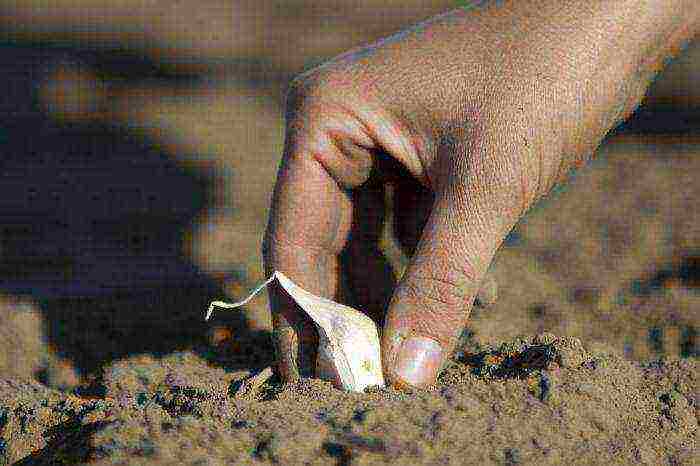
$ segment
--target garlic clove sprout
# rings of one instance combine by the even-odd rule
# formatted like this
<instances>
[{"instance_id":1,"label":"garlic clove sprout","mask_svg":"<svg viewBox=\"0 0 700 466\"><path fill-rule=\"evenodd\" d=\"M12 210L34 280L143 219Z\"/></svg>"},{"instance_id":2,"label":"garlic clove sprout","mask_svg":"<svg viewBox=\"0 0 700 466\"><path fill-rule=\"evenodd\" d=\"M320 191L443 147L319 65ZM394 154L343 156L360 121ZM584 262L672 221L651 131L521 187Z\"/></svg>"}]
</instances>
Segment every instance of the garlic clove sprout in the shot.
<instances>
[{"instance_id":1,"label":"garlic clove sprout","mask_svg":"<svg viewBox=\"0 0 700 466\"><path fill-rule=\"evenodd\" d=\"M309 316L317 327L319 335L319 343L316 367L316 376L332 382L339 388L349 391L362 392L368 386L385 386L381 364L379 335L375 324L371 318L352 308L313 294L300 287L278 270L273 275L257 288L244 300L231 304L218 301L212 302L205 318L209 319L214 307L235 308L244 305L261 290L276 278L284 289Z\"/></svg>"}]
</instances>

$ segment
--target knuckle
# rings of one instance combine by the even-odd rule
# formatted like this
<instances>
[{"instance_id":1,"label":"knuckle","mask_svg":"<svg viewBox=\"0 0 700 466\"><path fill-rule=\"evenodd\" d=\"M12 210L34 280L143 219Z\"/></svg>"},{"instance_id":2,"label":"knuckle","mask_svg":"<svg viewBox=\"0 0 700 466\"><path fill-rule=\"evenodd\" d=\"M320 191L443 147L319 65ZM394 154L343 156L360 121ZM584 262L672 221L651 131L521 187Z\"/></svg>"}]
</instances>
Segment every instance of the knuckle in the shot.
<instances>
[{"instance_id":1,"label":"knuckle","mask_svg":"<svg viewBox=\"0 0 700 466\"><path fill-rule=\"evenodd\" d=\"M323 84L328 80L323 77L326 74L319 68L313 68L295 76L290 82L286 94L286 104L287 108L302 101L307 100L313 96L319 96L327 93L326 88L329 87Z\"/></svg>"},{"instance_id":2,"label":"knuckle","mask_svg":"<svg viewBox=\"0 0 700 466\"><path fill-rule=\"evenodd\" d=\"M309 75L305 73L295 77L290 83L285 95L285 102L284 106L287 112L287 118L299 109L312 93L312 84Z\"/></svg>"},{"instance_id":3,"label":"knuckle","mask_svg":"<svg viewBox=\"0 0 700 466\"><path fill-rule=\"evenodd\" d=\"M453 306L453 299L450 298L454 295L446 295L431 287L430 286L427 290L424 284L418 285L414 283L408 283L406 286L415 299L427 309L432 309L438 307L449 306ZM419 281L419 283L424 283L423 281Z\"/></svg>"},{"instance_id":4,"label":"knuckle","mask_svg":"<svg viewBox=\"0 0 700 466\"><path fill-rule=\"evenodd\" d=\"M315 68L313 68L300 73L299 73L292 78L289 84L288 90L288 94L296 94L308 87L313 80L312 78L317 72Z\"/></svg>"},{"instance_id":5,"label":"knuckle","mask_svg":"<svg viewBox=\"0 0 700 466\"><path fill-rule=\"evenodd\" d=\"M374 159L368 147L372 142L365 120L357 114L346 96L325 84L327 78L307 77L293 83L288 93L286 105L287 133L286 158L299 158L305 162L311 161L317 163L344 189L356 188L368 179L374 167Z\"/></svg>"},{"instance_id":6,"label":"knuckle","mask_svg":"<svg viewBox=\"0 0 700 466\"><path fill-rule=\"evenodd\" d=\"M470 305L467 291L460 284L445 281L441 278L420 276L421 277L413 277L402 286L405 302L411 307L405 308L408 312L403 318L410 326L415 333L437 339L448 346L452 344L451 340L464 323L468 316Z\"/></svg>"},{"instance_id":7,"label":"knuckle","mask_svg":"<svg viewBox=\"0 0 700 466\"><path fill-rule=\"evenodd\" d=\"M413 275L407 282L407 286L409 291L420 304L432 310L437 314L449 314L459 310L468 305L473 292L474 285L473 281L460 271L440 276L436 274L423 274Z\"/></svg>"}]
</instances>

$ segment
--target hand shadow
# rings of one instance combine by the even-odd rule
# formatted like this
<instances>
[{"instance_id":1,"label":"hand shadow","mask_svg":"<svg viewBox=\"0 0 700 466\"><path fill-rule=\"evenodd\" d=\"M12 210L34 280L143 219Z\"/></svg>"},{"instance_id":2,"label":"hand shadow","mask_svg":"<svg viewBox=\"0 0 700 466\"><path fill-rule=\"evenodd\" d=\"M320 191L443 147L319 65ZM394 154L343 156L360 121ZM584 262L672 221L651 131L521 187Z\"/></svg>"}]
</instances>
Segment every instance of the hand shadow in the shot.
<instances>
[{"instance_id":1,"label":"hand shadow","mask_svg":"<svg viewBox=\"0 0 700 466\"><path fill-rule=\"evenodd\" d=\"M132 130L96 123L64 124L49 117L41 108L37 91L50 65L78 56L101 73L118 75L123 82L151 79L169 80L150 63L117 51L106 54L35 44L0 44L0 116L0 292L32 296L40 305L45 318L45 334L49 344L59 355L70 360L81 373L95 373L113 360L140 353L160 355L192 347L206 358L215 358L205 345L208 326L203 317L209 302L224 295L221 285L197 268L185 254L185 231L196 216L210 205L215 173L178 166L177 158L158 149L158 144ZM259 350L270 347L268 333L250 331L243 313L228 313L220 319L243 344L241 353L221 364L228 367L257 368L270 364L271 353ZM234 273L228 279L244 279Z\"/></svg>"},{"instance_id":2,"label":"hand shadow","mask_svg":"<svg viewBox=\"0 0 700 466\"><path fill-rule=\"evenodd\" d=\"M390 221L388 233L406 259L413 256L428 218L434 199L434 194L416 180L404 166L384 152L379 150L374 155L373 171L366 183L348 194L353 198L353 219L349 238L340 258L344 279L339 293L341 300L365 312L382 328L391 297L400 277L394 269L398 264L392 264L380 243L386 223ZM389 184L392 188L391 200L386 197Z\"/></svg>"}]
</instances>

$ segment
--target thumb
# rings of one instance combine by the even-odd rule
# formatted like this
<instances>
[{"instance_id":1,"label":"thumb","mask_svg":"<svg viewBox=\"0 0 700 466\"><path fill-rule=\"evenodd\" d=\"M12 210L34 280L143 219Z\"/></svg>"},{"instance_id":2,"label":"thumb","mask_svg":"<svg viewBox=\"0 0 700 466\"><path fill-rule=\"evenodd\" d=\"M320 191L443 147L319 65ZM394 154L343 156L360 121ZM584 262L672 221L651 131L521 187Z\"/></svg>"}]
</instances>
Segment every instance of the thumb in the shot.
<instances>
[{"instance_id":1,"label":"thumb","mask_svg":"<svg viewBox=\"0 0 700 466\"><path fill-rule=\"evenodd\" d=\"M451 354L468 318L475 297L495 252L502 241L502 225L484 220L496 217L487 202L479 202L476 196L465 196L463 186L461 195L453 195L458 190L448 189L437 197L415 253L393 295L386 318L382 336L383 365L388 382L393 385L423 387L434 383L445 359Z\"/></svg>"}]
</instances>

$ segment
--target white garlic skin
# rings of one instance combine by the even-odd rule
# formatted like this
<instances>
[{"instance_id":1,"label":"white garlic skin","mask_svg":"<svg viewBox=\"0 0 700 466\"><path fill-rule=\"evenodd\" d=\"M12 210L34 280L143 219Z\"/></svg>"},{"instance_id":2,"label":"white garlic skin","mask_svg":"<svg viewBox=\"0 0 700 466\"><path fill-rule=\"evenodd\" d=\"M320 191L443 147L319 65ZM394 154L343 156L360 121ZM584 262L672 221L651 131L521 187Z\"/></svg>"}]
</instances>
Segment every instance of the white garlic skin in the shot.
<instances>
[{"instance_id":1,"label":"white garlic skin","mask_svg":"<svg viewBox=\"0 0 700 466\"><path fill-rule=\"evenodd\" d=\"M275 272L280 283L290 295L314 321L319 333L319 343L316 367L316 376L332 382L337 387L348 391L363 392L367 386L385 386L381 363L379 335L375 324L371 318L352 308L321 297L316 296L299 287L280 272Z\"/></svg>"},{"instance_id":2,"label":"white garlic skin","mask_svg":"<svg viewBox=\"0 0 700 466\"><path fill-rule=\"evenodd\" d=\"M319 344L316 365L316 376L330 381L338 388L348 391L363 392L366 387L373 386L383 387L385 384L381 366L380 343L376 325L369 317L352 308L315 295L294 284L291 280L279 271L275 271L273 275L251 292L247 298L234 303L215 301L210 304L205 320L209 319L215 306L231 309L243 306L272 281L277 278L280 284L301 308L310 316L319 331Z\"/></svg>"},{"instance_id":3,"label":"white garlic skin","mask_svg":"<svg viewBox=\"0 0 700 466\"><path fill-rule=\"evenodd\" d=\"M384 386L379 347L379 336L373 321L352 308L348 308L359 315L365 321L360 324L357 318L348 318L349 311L345 310L342 317L335 317L333 324L333 331L334 337L319 337L319 343L316 371L316 376L332 382L338 387L350 391L363 392L366 387L373 386ZM320 334L325 331L317 325Z\"/></svg>"}]
</instances>

